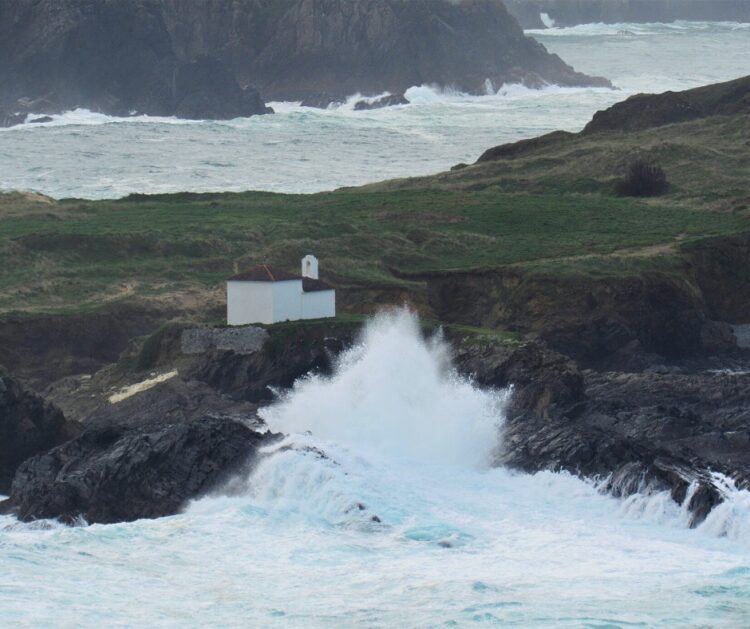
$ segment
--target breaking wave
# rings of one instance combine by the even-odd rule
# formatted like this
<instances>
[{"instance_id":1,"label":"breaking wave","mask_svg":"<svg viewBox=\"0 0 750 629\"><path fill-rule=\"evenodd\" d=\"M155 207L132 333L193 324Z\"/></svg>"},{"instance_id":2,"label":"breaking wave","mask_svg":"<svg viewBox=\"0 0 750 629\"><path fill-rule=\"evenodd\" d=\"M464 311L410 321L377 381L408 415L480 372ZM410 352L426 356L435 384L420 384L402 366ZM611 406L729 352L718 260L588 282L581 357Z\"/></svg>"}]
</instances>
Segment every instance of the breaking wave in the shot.
<instances>
[{"instance_id":1,"label":"breaking wave","mask_svg":"<svg viewBox=\"0 0 750 629\"><path fill-rule=\"evenodd\" d=\"M596 485L563 473L521 474L488 465L501 432L508 392L483 391L452 370L449 349L438 335L426 340L415 315L403 311L377 316L356 344L340 358L331 376L309 376L262 412L272 429L289 432L285 439L266 448L261 463L248 478L236 479L227 493L195 501L182 515L151 521L73 528L47 524L24 525L0 516L0 623L49 624L101 625L190 624L277 626L449 626L481 622L550 627L611 626L742 626L747 619L746 603L750 594L749 495L719 476L727 498L696 531L688 528L681 508L662 493L619 500L600 494Z\"/></svg>"},{"instance_id":2,"label":"breaking wave","mask_svg":"<svg viewBox=\"0 0 750 629\"><path fill-rule=\"evenodd\" d=\"M341 356L333 376L312 376L298 380L291 392L260 414L274 431L286 433L303 433L309 431L317 437L342 445L356 447L358 451L443 464L486 465L498 438L507 392L482 391L450 368L450 348L438 335L429 341L422 339L417 317L406 310L378 315L367 327L360 342Z\"/></svg>"},{"instance_id":3,"label":"breaking wave","mask_svg":"<svg viewBox=\"0 0 750 629\"><path fill-rule=\"evenodd\" d=\"M707 22L685 21L681 20L667 23L589 23L566 27L555 26L554 21L550 21L550 26L543 29L526 29L525 33L532 36L553 37L566 37L573 36L577 37L628 36L650 37L674 34L679 35L691 34L708 31L715 32L733 32L750 30L750 23L734 22Z\"/></svg>"}]
</instances>

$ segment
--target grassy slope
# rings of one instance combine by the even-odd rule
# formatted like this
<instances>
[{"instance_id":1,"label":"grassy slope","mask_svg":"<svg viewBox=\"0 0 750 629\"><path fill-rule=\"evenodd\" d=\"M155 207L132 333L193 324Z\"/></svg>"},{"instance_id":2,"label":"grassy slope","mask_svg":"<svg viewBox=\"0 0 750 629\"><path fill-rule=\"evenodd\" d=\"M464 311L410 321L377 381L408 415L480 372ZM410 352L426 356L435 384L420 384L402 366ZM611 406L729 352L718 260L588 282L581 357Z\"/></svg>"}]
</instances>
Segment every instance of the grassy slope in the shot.
<instances>
[{"instance_id":1,"label":"grassy slope","mask_svg":"<svg viewBox=\"0 0 750 629\"><path fill-rule=\"evenodd\" d=\"M457 190L493 190L509 192L518 190L567 194L573 192L594 193L610 196L614 188L614 181L624 173L629 163L637 157L645 157L661 164L667 173L672 188L668 197L661 201L682 203L688 206L721 210L734 209L738 199L745 199L740 205L748 206L750 162L750 117L746 115L714 117L633 132L616 131L586 135L561 134L540 146L522 153L516 157L478 163L469 167L428 177L394 180L366 186L364 190L377 191L423 188Z\"/></svg>"},{"instance_id":2,"label":"grassy slope","mask_svg":"<svg viewBox=\"0 0 750 629\"><path fill-rule=\"evenodd\" d=\"M324 274L343 286L420 288L417 283L404 279L404 274L518 264L544 273L576 272L606 274L636 273L643 268L670 268L676 243L750 230L748 116L717 117L628 134L614 132L585 136L568 135L512 159L499 160L432 177L388 182L357 189L312 195L283 195L266 193L165 195L96 202L73 200L54 202L17 195L0 195L0 313L74 311L91 308L113 300L173 300L185 307L185 296L193 296L196 310L221 303L224 277L236 270L263 261L295 271L301 255L313 251L322 259ZM615 198L612 181L636 154L656 157L665 168L674 187L668 196L649 201Z\"/></svg>"}]
</instances>

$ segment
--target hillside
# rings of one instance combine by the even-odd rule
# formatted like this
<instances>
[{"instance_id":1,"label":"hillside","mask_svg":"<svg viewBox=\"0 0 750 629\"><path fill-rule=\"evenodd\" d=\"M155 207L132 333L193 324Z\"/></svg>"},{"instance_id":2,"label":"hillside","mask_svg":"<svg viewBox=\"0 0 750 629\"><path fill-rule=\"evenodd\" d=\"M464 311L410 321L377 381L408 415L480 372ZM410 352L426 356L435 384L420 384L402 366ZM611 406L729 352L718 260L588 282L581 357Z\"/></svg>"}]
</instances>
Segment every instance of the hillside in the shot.
<instances>
[{"instance_id":1,"label":"hillside","mask_svg":"<svg viewBox=\"0 0 750 629\"><path fill-rule=\"evenodd\" d=\"M526 36L500 0L205 0L135 0L131 2L107 0L6 0L0 4L0 124L12 124L14 112L50 113L80 107L122 116L135 112L191 118L228 118L266 113L264 100L301 100L320 106L356 93L376 95L386 91L399 95L413 85L432 84L454 87L474 93L485 93L487 82L498 87L505 82L521 82L535 87L549 82L564 85L609 85L608 81L579 74L536 41Z\"/></svg>"},{"instance_id":2,"label":"hillside","mask_svg":"<svg viewBox=\"0 0 750 629\"><path fill-rule=\"evenodd\" d=\"M117 201L55 200L19 193L0 196L0 247L5 265L0 281L0 309L6 321L28 321L29 344L41 343L48 327L39 316L67 313L103 332L114 328L97 313L120 313L114 329L143 332L160 320L176 317L215 321L223 319L224 279L235 271L264 261L294 271L301 256L312 251L322 260L322 275L338 285L341 312L371 312L379 305L407 301L431 317L455 323L541 334L568 353L592 357L608 355L635 341L644 349L669 356L721 341L726 333L709 322L748 323L750 292L750 186L748 179L747 113L728 104L726 94L734 94L740 107L745 79L698 92L704 117L626 131L614 123L578 134L558 133L489 150L477 164L431 177L393 181L314 195L284 195L272 193L136 195ZM632 160L641 157L657 161L665 169L671 189L662 196L644 199L617 196L614 185ZM597 121L617 121L636 98L595 116ZM21 328L6 325L3 329L17 339ZM676 98L696 102L694 92ZM721 100L720 113L707 105Z\"/></svg>"},{"instance_id":3,"label":"hillside","mask_svg":"<svg viewBox=\"0 0 750 629\"><path fill-rule=\"evenodd\" d=\"M423 188L478 191L491 189L499 192L596 193L608 198L614 195L614 182L625 173L629 163L640 157L660 164L666 172L671 185L669 194L649 203L667 204L678 202L701 208L742 211L747 208L749 190L747 176L749 154L747 142L748 121L750 116L750 76L736 80L677 93L669 92L659 95L636 95L594 115L593 119L581 133L554 132L540 137L488 149L474 165L429 177L395 180L372 185L364 189L378 191Z\"/></svg>"}]
</instances>

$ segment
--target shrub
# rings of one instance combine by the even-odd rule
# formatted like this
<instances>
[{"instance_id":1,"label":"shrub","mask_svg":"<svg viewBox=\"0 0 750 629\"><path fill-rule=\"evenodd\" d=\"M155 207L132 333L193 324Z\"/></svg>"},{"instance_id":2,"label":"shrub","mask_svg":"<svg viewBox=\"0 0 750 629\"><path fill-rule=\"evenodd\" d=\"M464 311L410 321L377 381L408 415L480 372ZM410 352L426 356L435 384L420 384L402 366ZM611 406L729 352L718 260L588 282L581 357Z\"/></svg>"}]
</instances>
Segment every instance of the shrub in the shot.
<instances>
[{"instance_id":1,"label":"shrub","mask_svg":"<svg viewBox=\"0 0 750 629\"><path fill-rule=\"evenodd\" d=\"M626 176L617 182L617 192L622 196L644 197L657 196L666 192L668 188L668 184L665 172L659 165L649 162L643 159L638 159L630 164Z\"/></svg>"},{"instance_id":2,"label":"shrub","mask_svg":"<svg viewBox=\"0 0 750 629\"><path fill-rule=\"evenodd\" d=\"M168 323L161 326L156 332L145 338L141 347L135 359L135 368L139 371L143 371L151 369L157 366L162 355L165 351L170 343L175 343L182 329L181 325L174 323Z\"/></svg>"}]
</instances>

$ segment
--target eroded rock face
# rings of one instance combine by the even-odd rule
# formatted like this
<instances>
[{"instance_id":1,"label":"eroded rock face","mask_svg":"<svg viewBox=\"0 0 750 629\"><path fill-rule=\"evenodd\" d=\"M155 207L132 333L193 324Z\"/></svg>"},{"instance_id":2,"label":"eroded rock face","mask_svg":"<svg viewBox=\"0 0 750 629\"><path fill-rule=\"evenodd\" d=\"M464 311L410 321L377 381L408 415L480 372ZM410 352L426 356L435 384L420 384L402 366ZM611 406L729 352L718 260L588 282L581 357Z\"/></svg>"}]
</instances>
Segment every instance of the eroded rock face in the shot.
<instances>
[{"instance_id":1,"label":"eroded rock face","mask_svg":"<svg viewBox=\"0 0 750 629\"><path fill-rule=\"evenodd\" d=\"M584 379L576 364L565 356L551 350L541 342L527 341L519 344L495 343L482 347L472 347L458 350L454 358L455 365L463 373L469 375L481 386L499 389L513 386L514 392L511 402L511 409L517 409L521 412L530 412L536 416L545 418L556 417L571 406L584 399Z\"/></svg>"},{"instance_id":2,"label":"eroded rock face","mask_svg":"<svg viewBox=\"0 0 750 629\"><path fill-rule=\"evenodd\" d=\"M660 94L638 94L616 104L605 110L597 112L583 130L583 135L606 131L634 131L718 115L728 115L750 112L750 76L735 80L679 92L667 92Z\"/></svg>"},{"instance_id":3,"label":"eroded rock face","mask_svg":"<svg viewBox=\"0 0 750 629\"><path fill-rule=\"evenodd\" d=\"M3 101L11 112L53 114L80 106L113 115L142 114L223 119L267 113L267 109L254 88L243 88L228 65L204 51L197 51L188 56L178 54L170 35L162 3L158 0L137 0L133 2L73 0L61 3L56 0L32 0L28 2L5 2L0 5L0 83Z\"/></svg>"},{"instance_id":4,"label":"eroded rock face","mask_svg":"<svg viewBox=\"0 0 750 629\"><path fill-rule=\"evenodd\" d=\"M66 420L62 412L37 395L25 389L15 380L0 373L0 494L8 494L12 479L19 465L27 458L60 444L74 436L78 430L78 426Z\"/></svg>"},{"instance_id":5,"label":"eroded rock face","mask_svg":"<svg viewBox=\"0 0 750 629\"><path fill-rule=\"evenodd\" d=\"M208 416L192 421L149 420L145 422L121 421L93 421L76 439L26 461L18 470L13 482L10 499L0 505L0 511L14 514L23 521L52 518L71 524L82 517L89 523L110 523L174 515L190 500L217 489L234 475L247 474L258 459L258 448L276 439L275 435L258 431L233 419L219 416Z\"/></svg>"},{"instance_id":6,"label":"eroded rock face","mask_svg":"<svg viewBox=\"0 0 750 629\"><path fill-rule=\"evenodd\" d=\"M750 374L743 372L718 374L706 371L689 374L664 372L646 373L586 372L585 377L585 399L561 408L552 416L543 416L527 406L515 405L507 420L499 462L529 472L546 469L563 470L586 477L597 477L606 481L602 489L621 497L644 490L668 490L676 502L685 504L696 524L703 520L713 507L725 498L711 476L714 471L733 479L739 487L750 487Z\"/></svg>"},{"instance_id":7,"label":"eroded rock face","mask_svg":"<svg viewBox=\"0 0 750 629\"><path fill-rule=\"evenodd\" d=\"M365 111L400 105L410 104L403 94L397 94L395 95L388 95L372 100L361 100L356 103L354 107L355 111Z\"/></svg>"},{"instance_id":8,"label":"eroded rock face","mask_svg":"<svg viewBox=\"0 0 750 629\"><path fill-rule=\"evenodd\" d=\"M464 324L515 329L521 332L537 334L553 348L587 365L639 371L663 357L678 359L704 351L702 341L713 342L717 336L707 329L709 314L699 290L686 282L661 273L644 273L639 276L600 278L535 275L512 269L485 272L436 274L427 278L429 303L442 320Z\"/></svg>"},{"instance_id":9,"label":"eroded rock face","mask_svg":"<svg viewBox=\"0 0 750 629\"><path fill-rule=\"evenodd\" d=\"M550 83L565 85L610 85L607 80L581 75L524 33L499 0L190 0L94 0L31 0L0 3L0 84L7 108L45 115L80 106L112 114L127 115L132 111L156 115L178 115L194 118L230 118L268 112L253 84L265 99L313 101L322 107L353 94L404 93L410 86L426 84L449 86L478 94L509 81L534 86Z\"/></svg>"},{"instance_id":10,"label":"eroded rock face","mask_svg":"<svg viewBox=\"0 0 750 629\"><path fill-rule=\"evenodd\" d=\"M212 388L235 399L256 403L269 402L275 398L275 391L291 387L297 379L311 372L328 373L337 355L351 344L352 338L348 333L329 338L322 328L272 336L259 351L249 354L242 354L229 351L216 351L205 354L186 371L186 377L206 384Z\"/></svg>"}]
</instances>

